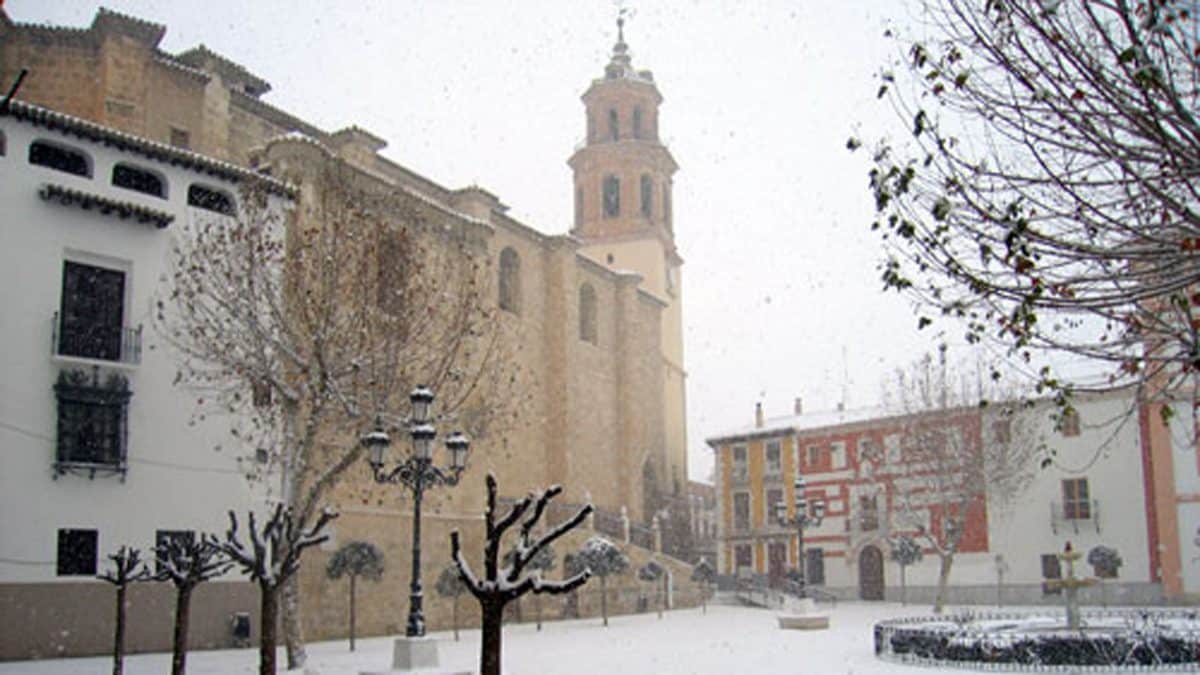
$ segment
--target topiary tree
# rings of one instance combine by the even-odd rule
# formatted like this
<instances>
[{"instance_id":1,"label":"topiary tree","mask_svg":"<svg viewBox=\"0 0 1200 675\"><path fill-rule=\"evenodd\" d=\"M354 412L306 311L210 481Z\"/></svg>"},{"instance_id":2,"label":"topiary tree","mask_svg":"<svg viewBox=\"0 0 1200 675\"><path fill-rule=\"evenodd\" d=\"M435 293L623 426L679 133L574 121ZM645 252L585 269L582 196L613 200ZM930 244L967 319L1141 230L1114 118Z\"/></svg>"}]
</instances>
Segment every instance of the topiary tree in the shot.
<instances>
[{"instance_id":1,"label":"topiary tree","mask_svg":"<svg viewBox=\"0 0 1200 675\"><path fill-rule=\"evenodd\" d=\"M113 585L116 591L116 607L113 652L113 675L122 675L125 646L126 600L126 590L129 584L150 579L150 575L140 557L140 551L122 545L116 553L108 556L113 565L112 569L99 575L98 578Z\"/></svg>"},{"instance_id":2,"label":"topiary tree","mask_svg":"<svg viewBox=\"0 0 1200 675\"><path fill-rule=\"evenodd\" d=\"M555 566L555 554L551 545L547 545L536 554L526 565L526 569L544 574L553 570ZM536 593L533 598L534 602L537 630L542 630L542 622L539 597ZM504 566L511 566L517 554L517 549L510 549L504 556L503 562ZM520 603L520 597L514 601L516 612L517 621L521 622Z\"/></svg>"},{"instance_id":3,"label":"topiary tree","mask_svg":"<svg viewBox=\"0 0 1200 675\"><path fill-rule=\"evenodd\" d=\"M911 535L900 535L890 540L890 559L898 564L900 568L902 605L906 605L906 568L920 561L924 555L921 546Z\"/></svg>"},{"instance_id":4,"label":"topiary tree","mask_svg":"<svg viewBox=\"0 0 1200 675\"><path fill-rule=\"evenodd\" d=\"M662 607L662 587L661 580L666 576L666 571L664 567L655 560L650 560L638 569L637 575L640 580L650 583L654 589L654 593L655 605L657 610L658 618L661 619L663 614Z\"/></svg>"},{"instance_id":5,"label":"topiary tree","mask_svg":"<svg viewBox=\"0 0 1200 675\"><path fill-rule=\"evenodd\" d=\"M1100 579L1101 587L1102 605L1107 608L1107 593L1105 579L1116 578L1118 574L1118 569L1123 565L1123 561L1119 553L1115 548L1103 545L1097 545L1090 550L1086 559L1089 564L1093 566L1096 576Z\"/></svg>"},{"instance_id":6,"label":"topiary tree","mask_svg":"<svg viewBox=\"0 0 1200 675\"><path fill-rule=\"evenodd\" d=\"M601 582L601 608L604 626L608 626L606 582L609 576L624 573L629 567L630 563L628 557L620 548L610 541L600 536L594 536L586 542L571 558L572 568L585 571L590 570L591 574L599 577Z\"/></svg>"},{"instance_id":7,"label":"topiary tree","mask_svg":"<svg viewBox=\"0 0 1200 675\"><path fill-rule=\"evenodd\" d=\"M435 590L440 596L452 598L452 620L455 640L460 641L458 613L459 606L458 601L459 597L468 591L467 587L463 582L455 564L452 562L443 568L436 583Z\"/></svg>"},{"instance_id":8,"label":"topiary tree","mask_svg":"<svg viewBox=\"0 0 1200 675\"><path fill-rule=\"evenodd\" d=\"M172 675L181 675L185 672L191 597L194 589L202 583L225 573L233 564L221 549L215 536L203 533L198 540L192 532L181 532L169 537L155 548L157 571L154 578L160 581L169 581L176 587L176 608L173 640Z\"/></svg>"},{"instance_id":9,"label":"topiary tree","mask_svg":"<svg viewBox=\"0 0 1200 675\"><path fill-rule=\"evenodd\" d=\"M711 584L715 581L716 575L715 570L705 557L701 557L700 561L694 566L692 571L691 580L699 583L701 588L701 594L702 614L706 614L706 604L708 591Z\"/></svg>"},{"instance_id":10,"label":"topiary tree","mask_svg":"<svg viewBox=\"0 0 1200 675\"><path fill-rule=\"evenodd\" d=\"M377 580L381 578L384 570L384 554L377 546L365 541L352 541L339 548L328 561L326 568L326 574L329 579L336 580L344 576L349 576L350 603L349 608L349 650L354 652L356 631L356 580L360 577L370 580Z\"/></svg>"}]
</instances>

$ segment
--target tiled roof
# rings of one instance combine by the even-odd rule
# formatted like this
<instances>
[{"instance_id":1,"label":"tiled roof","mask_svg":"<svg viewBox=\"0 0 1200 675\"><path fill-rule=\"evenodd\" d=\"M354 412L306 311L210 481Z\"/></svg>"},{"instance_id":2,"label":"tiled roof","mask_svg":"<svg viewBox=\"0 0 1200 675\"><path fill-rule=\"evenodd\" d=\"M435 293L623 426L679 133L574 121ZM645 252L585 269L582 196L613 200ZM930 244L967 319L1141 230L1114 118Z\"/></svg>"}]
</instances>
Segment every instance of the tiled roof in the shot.
<instances>
[{"instance_id":1,"label":"tiled roof","mask_svg":"<svg viewBox=\"0 0 1200 675\"><path fill-rule=\"evenodd\" d=\"M175 218L172 214L133 203L116 200L51 183L42 185L38 192L40 198L45 201L56 201L65 206L75 205L84 210L95 210L103 215L109 215L122 219L133 218L142 223L153 223L159 230L168 227Z\"/></svg>"}]
</instances>

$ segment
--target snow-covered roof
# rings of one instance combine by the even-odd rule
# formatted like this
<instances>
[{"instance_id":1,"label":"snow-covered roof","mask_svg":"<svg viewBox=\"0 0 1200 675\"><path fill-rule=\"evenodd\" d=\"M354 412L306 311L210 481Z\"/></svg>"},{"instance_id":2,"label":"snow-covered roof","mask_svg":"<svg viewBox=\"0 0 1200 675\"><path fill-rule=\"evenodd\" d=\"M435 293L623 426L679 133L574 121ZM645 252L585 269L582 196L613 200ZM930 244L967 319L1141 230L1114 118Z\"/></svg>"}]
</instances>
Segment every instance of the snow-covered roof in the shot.
<instances>
[{"instance_id":1,"label":"snow-covered roof","mask_svg":"<svg viewBox=\"0 0 1200 675\"><path fill-rule=\"evenodd\" d=\"M761 426L752 424L717 434L705 440L711 447L725 441L784 434L793 432L814 430L835 427L894 416L896 412L882 407L866 407L856 409L820 411L795 415L767 418Z\"/></svg>"}]
</instances>

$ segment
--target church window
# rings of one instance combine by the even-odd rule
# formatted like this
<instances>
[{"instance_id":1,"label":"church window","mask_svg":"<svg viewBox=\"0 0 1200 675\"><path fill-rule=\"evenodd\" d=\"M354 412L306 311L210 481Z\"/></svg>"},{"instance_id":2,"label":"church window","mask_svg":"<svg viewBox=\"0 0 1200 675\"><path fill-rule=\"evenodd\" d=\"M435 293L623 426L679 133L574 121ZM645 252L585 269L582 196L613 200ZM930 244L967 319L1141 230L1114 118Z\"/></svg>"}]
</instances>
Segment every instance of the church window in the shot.
<instances>
[{"instance_id":1,"label":"church window","mask_svg":"<svg viewBox=\"0 0 1200 675\"><path fill-rule=\"evenodd\" d=\"M609 218L618 217L620 214L620 181L618 177L610 175L604 178L602 195L604 215Z\"/></svg>"},{"instance_id":2,"label":"church window","mask_svg":"<svg viewBox=\"0 0 1200 675\"><path fill-rule=\"evenodd\" d=\"M90 161L86 155L81 151L36 140L30 147L28 160L30 164L41 166L82 177L90 178L92 174Z\"/></svg>"},{"instance_id":3,"label":"church window","mask_svg":"<svg viewBox=\"0 0 1200 675\"><path fill-rule=\"evenodd\" d=\"M648 218L652 216L652 197L653 185L651 177L647 174L643 174L640 179L640 200L641 214Z\"/></svg>"},{"instance_id":4,"label":"church window","mask_svg":"<svg viewBox=\"0 0 1200 675\"><path fill-rule=\"evenodd\" d=\"M579 331L580 339L593 344L597 344L597 320L596 295L592 286L585 282L579 289Z\"/></svg>"},{"instance_id":5,"label":"church window","mask_svg":"<svg viewBox=\"0 0 1200 675\"><path fill-rule=\"evenodd\" d=\"M122 163L114 166L112 176L112 185L161 198L166 198L165 182L160 174L149 170L127 164Z\"/></svg>"},{"instance_id":6,"label":"church window","mask_svg":"<svg viewBox=\"0 0 1200 675\"><path fill-rule=\"evenodd\" d=\"M584 217L584 192L582 188L577 188L575 194L575 223L577 227L582 224Z\"/></svg>"},{"instance_id":7,"label":"church window","mask_svg":"<svg viewBox=\"0 0 1200 675\"><path fill-rule=\"evenodd\" d=\"M197 184L192 184L188 190L188 205L226 215L233 215L234 211L233 199L230 195L222 191Z\"/></svg>"},{"instance_id":8,"label":"church window","mask_svg":"<svg viewBox=\"0 0 1200 675\"><path fill-rule=\"evenodd\" d=\"M643 134L643 117L641 107L634 108L632 119L633 136L636 140L642 138Z\"/></svg>"},{"instance_id":9,"label":"church window","mask_svg":"<svg viewBox=\"0 0 1200 675\"><path fill-rule=\"evenodd\" d=\"M515 313L519 313L520 305L520 265L519 256L513 248L505 248L500 254L499 303L500 308Z\"/></svg>"},{"instance_id":10,"label":"church window","mask_svg":"<svg viewBox=\"0 0 1200 675\"><path fill-rule=\"evenodd\" d=\"M618 114L616 109L610 109L608 112L608 125L609 135L612 141L616 141L619 140L619 121Z\"/></svg>"}]
</instances>

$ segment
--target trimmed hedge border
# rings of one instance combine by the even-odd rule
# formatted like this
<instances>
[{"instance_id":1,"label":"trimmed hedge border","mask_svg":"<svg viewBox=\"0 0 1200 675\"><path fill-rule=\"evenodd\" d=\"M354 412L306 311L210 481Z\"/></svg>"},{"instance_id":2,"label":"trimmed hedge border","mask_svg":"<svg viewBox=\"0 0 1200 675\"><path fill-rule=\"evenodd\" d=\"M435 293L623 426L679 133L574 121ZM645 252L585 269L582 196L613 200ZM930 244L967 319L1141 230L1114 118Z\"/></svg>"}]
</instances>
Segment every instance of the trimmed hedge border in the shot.
<instances>
[{"instance_id":1,"label":"trimmed hedge border","mask_svg":"<svg viewBox=\"0 0 1200 675\"><path fill-rule=\"evenodd\" d=\"M878 622L874 627L875 654L882 660L910 665L948 667L990 671L1029 672L1158 672L1197 672L1200 668L1200 611L1156 609L1151 610L1126 610L1082 611L1082 622L1103 620L1124 622L1124 628L1099 629L1095 634L1068 633L1064 627L1053 632L1024 629L988 630L977 625L981 621L1023 621L1035 618L1058 618L1044 612L1004 613L963 612L941 616L909 617ZM1160 625L1163 620L1188 621L1191 627L1184 629Z\"/></svg>"}]
</instances>

